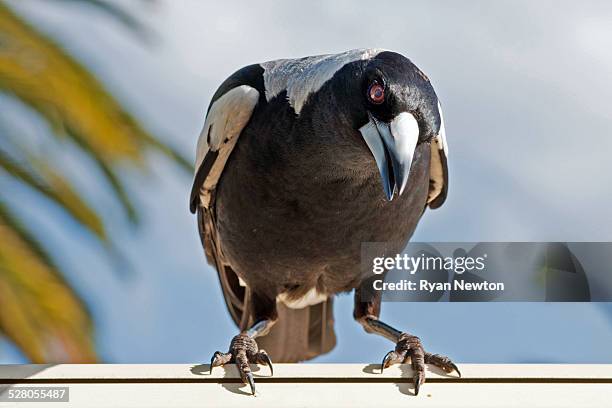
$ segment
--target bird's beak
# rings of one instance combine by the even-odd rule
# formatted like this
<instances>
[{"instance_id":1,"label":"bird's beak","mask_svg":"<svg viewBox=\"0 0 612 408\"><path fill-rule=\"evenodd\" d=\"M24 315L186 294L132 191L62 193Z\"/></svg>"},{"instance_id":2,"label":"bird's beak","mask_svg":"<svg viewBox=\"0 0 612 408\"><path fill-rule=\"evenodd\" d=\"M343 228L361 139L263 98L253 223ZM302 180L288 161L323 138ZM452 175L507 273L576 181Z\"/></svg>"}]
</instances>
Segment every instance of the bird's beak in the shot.
<instances>
[{"instance_id":1,"label":"bird's beak","mask_svg":"<svg viewBox=\"0 0 612 408\"><path fill-rule=\"evenodd\" d=\"M382 179L383 186L387 199L391 201L395 192L401 195L407 183L410 169L419 136L419 129L417 121L412 114L403 111L388 123L378 120L369 113L369 122L359 130L374 157Z\"/></svg>"}]
</instances>

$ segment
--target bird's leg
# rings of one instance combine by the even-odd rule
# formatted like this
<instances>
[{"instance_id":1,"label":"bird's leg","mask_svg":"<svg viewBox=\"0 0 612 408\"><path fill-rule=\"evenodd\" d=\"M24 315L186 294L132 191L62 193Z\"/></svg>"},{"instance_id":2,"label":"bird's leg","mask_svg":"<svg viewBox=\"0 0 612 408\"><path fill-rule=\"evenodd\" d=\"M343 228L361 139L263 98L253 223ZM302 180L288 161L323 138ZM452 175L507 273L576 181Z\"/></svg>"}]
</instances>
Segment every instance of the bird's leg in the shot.
<instances>
[{"instance_id":1,"label":"bird's leg","mask_svg":"<svg viewBox=\"0 0 612 408\"><path fill-rule=\"evenodd\" d=\"M235 363L239 372L242 381L249 384L253 395L255 395L255 384L249 363L264 364L270 367L271 374L273 374L273 368L271 359L264 349L260 350L254 338L267 334L276 321L277 316L275 303L263 301L257 297L253 295L251 302L253 313L255 323L232 338L229 349L227 353L216 351L211 359L210 368L211 374L214 367L224 365L228 363Z\"/></svg>"},{"instance_id":2,"label":"bird's leg","mask_svg":"<svg viewBox=\"0 0 612 408\"><path fill-rule=\"evenodd\" d=\"M366 332L378 334L396 343L395 349L387 353L382 361L381 372L386 368L393 364L411 362L414 373L414 377L415 395L417 395L420 387L425 381L425 364L431 364L440 368L448 373L455 371L460 375L459 368L447 357L426 352L423 348L420 340L418 337L408 333L400 331L385 323L379 319L381 304L381 292L372 293L368 299L362 299L362 290L358 288L355 293L354 317L364 328Z\"/></svg>"}]
</instances>

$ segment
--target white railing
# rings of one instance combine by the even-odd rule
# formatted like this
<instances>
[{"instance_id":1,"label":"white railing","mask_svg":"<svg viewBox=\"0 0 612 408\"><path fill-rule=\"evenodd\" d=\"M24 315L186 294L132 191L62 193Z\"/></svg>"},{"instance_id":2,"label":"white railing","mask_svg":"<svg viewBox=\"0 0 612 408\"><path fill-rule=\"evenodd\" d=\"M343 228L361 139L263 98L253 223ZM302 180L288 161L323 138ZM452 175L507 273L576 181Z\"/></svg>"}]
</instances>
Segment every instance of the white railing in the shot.
<instances>
[{"instance_id":1,"label":"white railing","mask_svg":"<svg viewBox=\"0 0 612 408\"><path fill-rule=\"evenodd\" d=\"M459 364L463 378L445 374L431 367L427 374L427 382L415 398L410 365L392 366L381 375L379 364L275 364L272 378L267 367L253 367L257 388L257 396L251 396L248 387L241 383L234 367L216 368L210 376L207 365L72 365L45 365L0 366L0 394L4 394L0 407L40 407L40 403L6 401L7 392L25 387L68 387L70 402L54 402L49 407L198 407L238 406L243 407L290 407L295 406L318 407L353 407L364 406L378 408L389 406L416 407L612 407L612 365L501 365Z\"/></svg>"}]
</instances>

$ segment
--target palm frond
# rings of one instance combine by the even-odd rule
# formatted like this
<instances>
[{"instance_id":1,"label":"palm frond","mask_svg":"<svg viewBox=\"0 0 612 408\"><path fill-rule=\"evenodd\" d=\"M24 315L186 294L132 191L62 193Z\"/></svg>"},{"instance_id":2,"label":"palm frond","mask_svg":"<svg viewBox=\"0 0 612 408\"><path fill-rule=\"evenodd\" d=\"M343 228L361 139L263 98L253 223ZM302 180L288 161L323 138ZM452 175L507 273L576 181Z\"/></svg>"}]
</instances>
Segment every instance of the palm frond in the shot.
<instances>
[{"instance_id":1,"label":"palm frond","mask_svg":"<svg viewBox=\"0 0 612 408\"><path fill-rule=\"evenodd\" d=\"M54 168L43 160L32 157L31 156L27 166L10 158L9 155L0 148L0 168L19 181L40 193L59 206L77 222L83 226L101 240L106 242L107 238L105 229L101 219L95 211L87 204L82 200L69 181L64 177Z\"/></svg>"},{"instance_id":2,"label":"palm frond","mask_svg":"<svg viewBox=\"0 0 612 408\"><path fill-rule=\"evenodd\" d=\"M93 344L91 340L92 326L90 317L85 306L62 278L50 257L38 242L13 216L4 205L0 204L0 291L0 325L2 332L20 348L32 361L37 363L57 361L92 362L96 360Z\"/></svg>"},{"instance_id":3,"label":"palm frond","mask_svg":"<svg viewBox=\"0 0 612 408\"><path fill-rule=\"evenodd\" d=\"M123 8L111 1L107 0L55 0L58 1L62 1L68 3L77 3L89 6L107 15L144 39L149 39L151 34L150 30Z\"/></svg>"},{"instance_id":4,"label":"palm frond","mask_svg":"<svg viewBox=\"0 0 612 408\"><path fill-rule=\"evenodd\" d=\"M128 167L146 168L144 151L151 149L157 150L186 170L192 171L192 166L182 155L153 136L131 115L120 104L92 74L59 46L15 14L0 0L0 92L12 96L39 114L51 127L53 137L75 145L100 169L101 179L105 179L130 220L136 223L138 214L132 199L120 180L119 171ZM41 243L45 240L36 233L36 227L21 218L2 203L2 197L8 192L0 191L0 333L7 336L34 362L65 361L94 361L95 357L91 336L91 319L84 304L61 276L61 272ZM103 242L110 242L101 219L55 166L35 155L25 154L26 160L17 160L5 150L0 150L0 170L43 195L62 208L82 226L92 232ZM122 9L104 0L69 0L91 5L129 26L137 28L139 24Z\"/></svg>"},{"instance_id":5,"label":"palm frond","mask_svg":"<svg viewBox=\"0 0 612 408\"><path fill-rule=\"evenodd\" d=\"M92 154L96 154L106 163L115 163L128 160L132 164L143 165L142 153L147 147L156 149L173 159L177 158L176 152L158 141L143 128L104 88L97 79L52 41L39 33L32 27L23 21L4 5L0 3L0 85L0 89L15 96L34 109L52 125L58 135L69 133L90 147ZM179 163L183 164L187 160L180 159Z\"/></svg>"},{"instance_id":6,"label":"palm frond","mask_svg":"<svg viewBox=\"0 0 612 408\"><path fill-rule=\"evenodd\" d=\"M90 158L100 171L105 180L122 207L131 223L136 224L139 222L139 217L132 199L127 191L121 182L114 165L110 162L99 155L97 155L93 149L83 141L70 133L67 135L74 143L77 146Z\"/></svg>"}]
</instances>

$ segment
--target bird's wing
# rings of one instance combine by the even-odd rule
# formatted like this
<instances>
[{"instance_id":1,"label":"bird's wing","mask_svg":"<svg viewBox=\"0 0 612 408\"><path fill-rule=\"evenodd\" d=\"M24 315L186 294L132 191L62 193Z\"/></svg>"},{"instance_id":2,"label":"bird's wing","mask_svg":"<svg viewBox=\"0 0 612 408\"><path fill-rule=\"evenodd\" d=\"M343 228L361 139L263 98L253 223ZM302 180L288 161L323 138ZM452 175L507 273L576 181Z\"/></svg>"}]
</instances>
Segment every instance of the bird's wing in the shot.
<instances>
[{"instance_id":1,"label":"bird's wing","mask_svg":"<svg viewBox=\"0 0 612 408\"><path fill-rule=\"evenodd\" d=\"M198 141L195 176L190 199L190 208L192 212L197 212L200 237L208 260L217 270L227 308L236 324L242 329L252 324L250 316L249 288L242 286L235 271L225 262L217 233L215 207L215 188L220 179L223 169L240 134L249 121L258 102L265 102L266 88L264 82L265 68L260 65L253 65L244 68L233 74L222 84L213 97L202 132ZM290 309L279 304L279 320L269 334L257 339L275 361L294 362L312 358L320 354L330 351L335 345L335 334L333 328L333 301L330 297L325 302L302 309ZM268 74L269 79L275 77Z\"/></svg>"},{"instance_id":2,"label":"bird's wing","mask_svg":"<svg viewBox=\"0 0 612 408\"><path fill-rule=\"evenodd\" d=\"M259 99L259 92L254 88L248 85L239 85L229 90L212 102L207 115L204 126L197 142L196 171L190 199L190 208L192 213L196 212L199 203L206 208L210 208L212 197L225 165L243 129L250 119L253 111Z\"/></svg>"},{"instance_id":3,"label":"bird's wing","mask_svg":"<svg viewBox=\"0 0 612 408\"><path fill-rule=\"evenodd\" d=\"M444 121L442 117L442 110L440 104L438 104L441 122L439 134L433 138L431 145L430 172L430 181L429 192L427 202L430 208L434 209L440 207L446 199L448 187L448 167L447 163L448 149L445 132Z\"/></svg>"},{"instance_id":4,"label":"bird's wing","mask_svg":"<svg viewBox=\"0 0 612 408\"><path fill-rule=\"evenodd\" d=\"M208 262L216 268L226 304L232 318L237 325L239 325L243 316L246 290L240 283L237 275L231 268L231 267L223 262L221 249L219 244L215 222L214 211L199 205L197 212L199 234Z\"/></svg>"},{"instance_id":5,"label":"bird's wing","mask_svg":"<svg viewBox=\"0 0 612 408\"><path fill-rule=\"evenodd\" d=\"M197 212L200 237L208 262L216 268L228 309L235 322L239 325L244 309L245 288L240 285L237 275L223 260L223 255L218 238L214 202L215 189L228 159L242 131L249 121L262 92L259 82L263 82L261 75L263 70L259 65L252 65L237 71L222 84L213 96L197 146L196 170L190 198L190 211Z\"/></svg>"}]
</instances>

